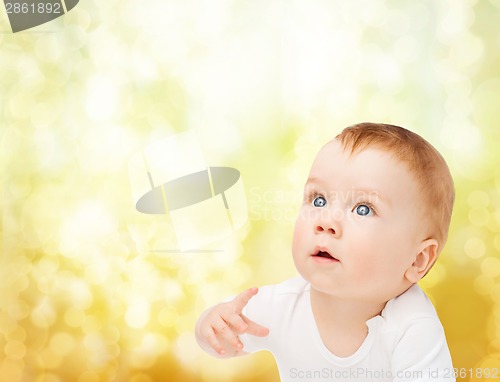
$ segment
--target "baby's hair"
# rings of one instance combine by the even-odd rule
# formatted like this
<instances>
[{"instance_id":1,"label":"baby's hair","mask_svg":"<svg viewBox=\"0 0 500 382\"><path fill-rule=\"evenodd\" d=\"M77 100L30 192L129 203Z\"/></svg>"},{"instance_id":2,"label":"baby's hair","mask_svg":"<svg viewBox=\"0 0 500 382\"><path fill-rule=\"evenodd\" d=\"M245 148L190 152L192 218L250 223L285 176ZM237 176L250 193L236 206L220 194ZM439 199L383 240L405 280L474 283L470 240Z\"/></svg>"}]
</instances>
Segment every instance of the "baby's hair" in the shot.
<instances>
[{"instance_id":1,"label":"baby's hair","mask_svg":"<svg viewBox=\"0 0 500 382\"><path fill-rule=\"evenodd\" d=\"M398 160L406 165L415 178L420 187L420 192L423 197L424 205L424 216L428 216L428 235L438 241L438 253L442 250L447 238L454 201L454 185L449 169L444 159L434 147L419 135L401 127L387 124L363 122L346 128L334 138L339 141L345 150L349 150L350 154L359 152L369 147L377 148L389 152Z\"/></svg>"}]
</instances>

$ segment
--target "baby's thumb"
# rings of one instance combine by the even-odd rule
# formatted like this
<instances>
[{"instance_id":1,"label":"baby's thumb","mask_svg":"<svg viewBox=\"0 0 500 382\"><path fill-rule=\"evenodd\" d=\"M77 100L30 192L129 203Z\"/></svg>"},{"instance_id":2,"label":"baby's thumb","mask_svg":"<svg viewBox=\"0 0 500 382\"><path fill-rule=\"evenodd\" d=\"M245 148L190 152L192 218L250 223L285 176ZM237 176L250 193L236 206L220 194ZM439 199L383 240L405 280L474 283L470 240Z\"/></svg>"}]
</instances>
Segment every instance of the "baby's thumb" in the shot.
<instances>
[{"instance_id":1,"label":"baby's thumb","mask_svg":"<svg viewBox=\"0 0 500 382\"><path fill-rule=\"evenodd\" d=\"M248 325L244 332L255 336L264 337L268 335L269 333L269 329L251 320L245 316L241 315L242 318L247 325Z\"/></svg>"}]
</instances>

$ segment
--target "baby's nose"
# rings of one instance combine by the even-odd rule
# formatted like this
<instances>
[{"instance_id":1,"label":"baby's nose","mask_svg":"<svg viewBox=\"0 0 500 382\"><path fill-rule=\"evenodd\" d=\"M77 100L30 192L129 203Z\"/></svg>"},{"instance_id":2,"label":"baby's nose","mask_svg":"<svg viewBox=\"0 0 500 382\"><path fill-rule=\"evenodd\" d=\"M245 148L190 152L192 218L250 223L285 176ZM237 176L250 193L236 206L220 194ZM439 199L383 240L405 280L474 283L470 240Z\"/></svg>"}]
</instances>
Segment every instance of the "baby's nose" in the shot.
<instances>
[{"instance_id":1,"label":"baby's nose","mask_svg":"<svg viewBox=\"0 0 500 382\"><path fill-rule=\"evenodd\" d=\"M317 224L315 228L315 232L318 233L324 232L329 233L335 235L336 233L336 229L331 226L324 224Z\"/></svg>"},{"instance_id":2,"label":"baby's nose","mask_svg":"<svg viewBox=\"0 0 500 382\"><path fill-rule=\"evenodd\" d=\"M320 214L316 215L316 219L313 224L314 233L316 234L325 233L337 236L339 236L341 232L341 223L342 217L340 209L335 209L334 211L323 209Z\"/></svg>"}]
</instances>

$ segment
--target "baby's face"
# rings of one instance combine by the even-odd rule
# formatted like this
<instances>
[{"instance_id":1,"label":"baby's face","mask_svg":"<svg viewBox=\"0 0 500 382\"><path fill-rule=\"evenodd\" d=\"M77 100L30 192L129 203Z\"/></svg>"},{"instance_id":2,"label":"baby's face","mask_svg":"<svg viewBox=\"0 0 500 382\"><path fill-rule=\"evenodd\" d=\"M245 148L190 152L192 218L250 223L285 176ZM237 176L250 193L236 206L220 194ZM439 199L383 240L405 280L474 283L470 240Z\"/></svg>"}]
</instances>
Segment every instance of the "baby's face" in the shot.
<instances>
[{"instance_id":1,"label":"baby's face","mask_svg":"<svg viewBox=\"0 0 500 382\"><path fill-rule=\"evenodd\" d=\"M382 150L369 148L350 156L337 141L332 141L319 152L313 164L305 187L304 200L295 227L293 243L293 255L295 264L299 272L315 289L332 295L364 301L383 303L403 292L409 285L404 275L418 251L419 244L426 238L422 236L421 205L418 187L407 168Z\"/></svg>"}]
</instances>

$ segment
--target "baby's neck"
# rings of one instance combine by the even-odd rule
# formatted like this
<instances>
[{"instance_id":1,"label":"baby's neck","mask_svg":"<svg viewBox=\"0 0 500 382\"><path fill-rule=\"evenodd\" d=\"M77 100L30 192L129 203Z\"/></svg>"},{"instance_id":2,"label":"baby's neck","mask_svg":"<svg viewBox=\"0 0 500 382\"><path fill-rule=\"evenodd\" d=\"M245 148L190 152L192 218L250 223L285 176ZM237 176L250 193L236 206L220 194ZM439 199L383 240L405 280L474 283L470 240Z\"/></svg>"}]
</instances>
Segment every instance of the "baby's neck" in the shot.
<instances>
[{"instance_id":1,"label":"baby's neck","mask_svg":"<svg viewBox=\"0 0 500 382\"><path fill-rule=\"evenodd\" d=\"M354 354L364 341L368 333L368 328L365 322L380 314L386 303L373 304L369 304L365 302L354 302L349 300L336 298L336 297L323 293L311 288L310 298L313 315L321 338L325 346L334 354L340 357L346 357Z\"/></svg>"},{"instance_id":2,"label":"baby's neck","mask_svg":"<svg viewBox=\"0 0 500 382\"><path fill-rule=\"evenodd\" d=\"M377 302L373 303L360 302L339 298L311 288L311 306L316 319L324 319L334 325L347 329L365 326L366 321L380 314L385 306L385 302L381 303Z\"/></svg>"}]
</instances>

